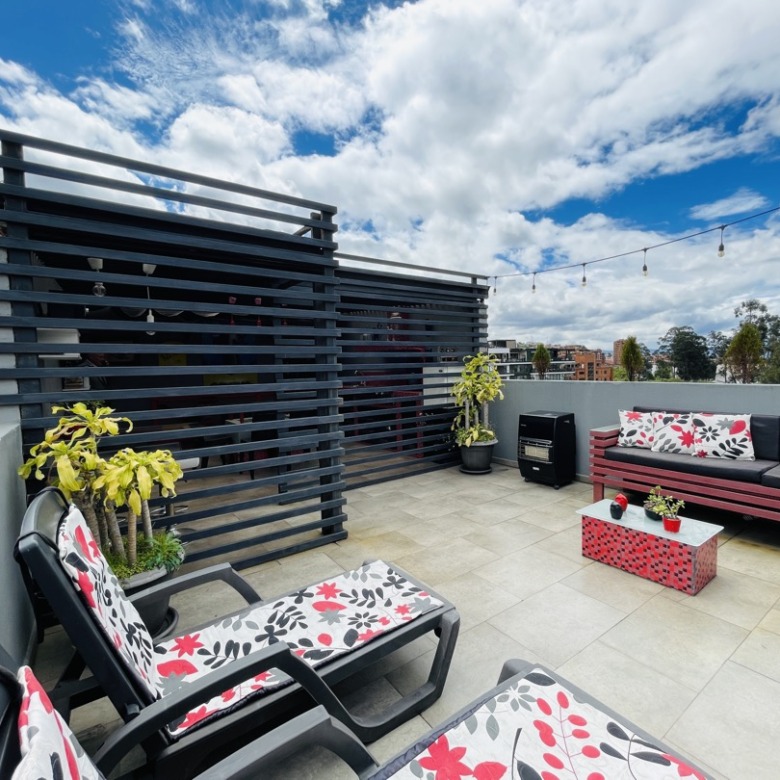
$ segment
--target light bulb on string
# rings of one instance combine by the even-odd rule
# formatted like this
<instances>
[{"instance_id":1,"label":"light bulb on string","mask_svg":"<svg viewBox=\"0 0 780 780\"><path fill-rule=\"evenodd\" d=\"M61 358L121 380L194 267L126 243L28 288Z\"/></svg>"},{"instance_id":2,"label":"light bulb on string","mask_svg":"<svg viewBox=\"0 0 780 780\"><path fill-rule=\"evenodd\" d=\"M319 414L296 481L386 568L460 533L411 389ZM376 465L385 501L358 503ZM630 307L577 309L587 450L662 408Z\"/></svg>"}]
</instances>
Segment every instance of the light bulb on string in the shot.
<instances>
[{"instance_id":1,"label":"light bulb on string","mask_svg":"<svg viewBox=\"0 0 780 780\"><path fill-rule=\"evenodd\" d=\"M535 294L536 292L536 286L535 282L536 274L534 271L533 275L532 284L532 294Z\"/></svg>"},{"instance_id":2,"label":"light bulb on string","mask_svg":"<svg viewBox=\"0 0 780 780\"><path fill-rule=\"evenodd\" d=\"M718 249L718 256L722 258L725 254L725 249L723 237L724 231L727 225L721 225L720 228L721 233L720 238L720 243Z\"/></svg>"},{"instance_id":3,"label":"light bulb on string","mask_svg":"<svg viewBox=\"0 0 780 780\"><path fill-rule=\"evenodd\" d=\"M581 283L582 288L587 286L586 269L586 265L584 262L582 265L583 273Z\"/></svg>"},{"instance_id":4,"label":"light bulb on string","mask_svg":"<svg viewBox=\"0 0 780 780\"><path fill-rule=\"evenodd\" d=\"M643 263L642 272L645 277L648 275L648 269L646 259L647 252L647 248L643 249L644 254L643 259Z\"/></svg>"}]
</instances>

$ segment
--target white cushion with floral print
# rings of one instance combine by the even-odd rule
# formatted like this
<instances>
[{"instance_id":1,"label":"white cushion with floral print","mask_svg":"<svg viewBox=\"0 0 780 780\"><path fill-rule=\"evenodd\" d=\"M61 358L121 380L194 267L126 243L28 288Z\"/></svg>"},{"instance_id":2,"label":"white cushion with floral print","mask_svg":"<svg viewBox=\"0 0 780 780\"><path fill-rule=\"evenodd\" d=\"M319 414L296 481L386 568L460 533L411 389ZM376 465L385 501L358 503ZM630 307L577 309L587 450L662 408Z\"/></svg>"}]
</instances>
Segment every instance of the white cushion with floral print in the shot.
<instances>
[{"instance_id":1,"label":"white cushion with floral print","mask_svg":"<svg viewBox=\"0 0 780 780\"><path fill-rule=\"evenodd\" d=\"M390 774L380 772L379 776L408 780L440 780L444 778L476 778L480 780L493 780L515 778L589 778L601 780L677 780L681 778L706 779L699 771L633 732L627 725L617 721L592 704L580 702L573 693L542 670L536 669L510 685L429 744L398 769L393 761L389 766Z\"/></svg>"},{"instance_id":2,"label":"white cushion with floral print","mask_svg":"<svg viewBox=\"0 0 780 780\"><path fill-rule=\"evenodd\" d=\"M80 510L72 505L58 528L58 546L60 559L65 569L105 635L114 645L129 670L154 698L158 697L155 668L152 661L153 651L153 640L146 626L135 607L127 597L95 541Z\"/></svg>"},{"instance_id":3,"label":"white cushion with floral print","mask_svg":"<svg viewBox=\"0 0 780 780\"><path fill-rule=\"evenodd\" d=\"M314 667L352 651L381 635L391 631L442 605L442 602L409 581L385 562L375 561L284 597L249 608L205 628L164 641L155 647L155 661L158 684L163 695L194 681L216 668L278 641L286 642L294 653ZM277 669L263 673L195 708L168 729L172 736L177 736L226 710L232 709L248 697L256 696L290 682L289 678Z\"/></svg>"},{"instance_id":4,"label":"white cushion with floral print","mask_svg":"<svg viewBox=\"0 0 780 780\"><path fill-rule=\"evenodd\" d=\"M653 413L624 410L619 410L620 428L618 446L650 449L654 439L654 420Z\"/></svg>"},{"instance_id":5,"label":"white cushion with floral print","mask_svg":"<svg viewBox=\"0 0 780 780\"><path fill-rule=\"evenodd\" d=\"M47 694L28 666L22 666L18 672L18 680L22 688L22 699L18 720L21 760L13 774L12 780L103 780L103 776L85 753L65 721L54 708Z\"/></svg>"},{"instance_id":6,"label":"white cushion with floral print","mask_svg":"<svg viewBox=\"0 0 780 780\"><path fill-rule=\"evenodd\" d=\"M695 454L700 457L706 457L741 460L755 460L755 456L751 433L751 414L720 414L698 413L693 416L695 432Z\"/></svg>"},{"instance_id":7,"label":"white cushion with floral print","mask_svg":"<svg viewBox=\"0 0 780 780\"><path fill-rule=\"evenodd\" d=\"M58 540L62 564L107 637L112 641L127 669L148 689L153 698L161 697L232 661L281 640L313 667L354 650L375 638L442 606L442 602L405 578L387 564L378 560L282 598L255 605L206 627L155 645L140 615L124 593L100 551L80 511L72 506L59 527ZM291 682L287 676L277 670L270 670L213 698L166 728L175 737L239 705L244 699Z\"/></svg>"},{"instance_id":8,"label":"white cushion with floral print","mask_svg":"<svg viewBox=\"0 0 780 780\"><path fill-rule=\"evenodd\" d=\"M695 436L692 413L673 413L662 411L653 413L654 423L654 440L651 447L651 451L665 453L695 455L694 442Z\"/></svg>"}]
</instances>

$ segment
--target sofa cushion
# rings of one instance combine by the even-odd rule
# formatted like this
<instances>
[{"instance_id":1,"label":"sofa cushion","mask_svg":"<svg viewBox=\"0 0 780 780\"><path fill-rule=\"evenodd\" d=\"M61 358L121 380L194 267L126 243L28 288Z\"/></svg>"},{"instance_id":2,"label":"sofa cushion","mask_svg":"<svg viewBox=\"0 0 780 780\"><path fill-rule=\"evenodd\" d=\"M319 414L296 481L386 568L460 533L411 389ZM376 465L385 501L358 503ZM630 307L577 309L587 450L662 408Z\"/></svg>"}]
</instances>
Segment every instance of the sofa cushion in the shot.
<instances>
[{"instance_id":1,"label":"sofa cushion","mask_svg":"<svg viewBox=\"0 0 780 780\"><path fill-rule=\"evenodd\" d=\"M709 457L742 460L755 460L750 428L751 414L736 414L732 415L698 412L693 415L693 422L695 433L695 454L700 457Z\"/></svg>"},{"instance_id":2,"label":"sofa cushion","mask_svg":"<svg viewBox=\"0 0 780 780\"><path fill-rule=\"evenodd\" d=\"M762 474L761 480L761 484L767 487L780 488L780 465L778 465Z\"/></svg>"},{"instance_id":3,"label":"sofa cushion","mask_svg":"<svg viewBox=\"0 0 780 780\"><path fill-rule=\"evenodd\" d=\"M651 448L652 452L687 455L691 456L695 453L694 446L695 436L692 413L681 413L661 411L654 413L654 436Z\"/></svg>"},{"instance_id":4,"label":"sofa cushion","mask_svg":"<svg viewBox=\"0 0 780 780\"><path fill-rule=\"evenodd\" d=\"M756 414L751 414L751 433L755 457L760 460L780 461L780 415ZM634 411L645 412L653 412L654 408L641 406L634 406ZM685 412L691 410L666 409L672 412Z\"/></svg>"},{"instance_id":5,"label":"sofa cushion","mask_svg":"<svg viewBox=\"0 0 780 780\"><path fill-rule=\"evenodd\" d=\"M619 410L620 426L618 446L625 447L636 447L650 449L653 441L654 422L652 413Z\"/></svg>"},{"instance_id":6,"label":"sofa cushion","mask_svg":"<svg viewBox=\"0 0 780 780\"><path fill-rule=\"evenodd\" d=\"M744 460L729 460L714 458L697 458L686 455L656 452L635 448L622 448L614 446L604 450L606 459L650 467L695 474L705 477L712 477L759 484L763 474L778 465L775 461L761 460L748 461Z\"/></svg>"}]
</instances>

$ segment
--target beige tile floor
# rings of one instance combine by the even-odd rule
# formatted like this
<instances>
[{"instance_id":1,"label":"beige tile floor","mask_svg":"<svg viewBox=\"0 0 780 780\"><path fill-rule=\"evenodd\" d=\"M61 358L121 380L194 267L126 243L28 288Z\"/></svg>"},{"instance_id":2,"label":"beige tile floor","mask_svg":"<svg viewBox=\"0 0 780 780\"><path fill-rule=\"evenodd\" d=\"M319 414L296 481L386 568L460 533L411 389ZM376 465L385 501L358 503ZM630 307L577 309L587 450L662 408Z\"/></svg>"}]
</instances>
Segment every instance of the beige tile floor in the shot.
<instances>
[{"instance_id":1,"label":"beige tile floor","mask_svg":"<svg viewBox=\"0 0 780 780\"><path fill-rule=\"evenodd\" d=\"M349 539L242 572L264 596L270 596L378 557L397 563L455 603L462 616L461 632L444 695L432 707L371 747L378 760L386 759L494 684L504 659L518 657L545 663L675 748L720 780L778 779L777 740L780 733L780 525L689 507L687 515L726 526L719 539L718 576L696 596L689 596L581 557L578 508L591 503L591 486L580 482L560 489L524 482L515 468L498 464L490 475L465 476L455 468L347 492ZM432 654L432 641L421 640L367 675L362 694L345 696L355 710L394 699L417 682ZM353 774L323 751L311 750L263 775L272 778L348 778ZM100 742L117 718L106 701L75 712L72 724L88 745ZM182 624L200 622L234 607L231 598L211 589L178 603ZM39 652L38 668L45 677L63 654L63 637L53 630Z\"/></svg>"}]
</instances>

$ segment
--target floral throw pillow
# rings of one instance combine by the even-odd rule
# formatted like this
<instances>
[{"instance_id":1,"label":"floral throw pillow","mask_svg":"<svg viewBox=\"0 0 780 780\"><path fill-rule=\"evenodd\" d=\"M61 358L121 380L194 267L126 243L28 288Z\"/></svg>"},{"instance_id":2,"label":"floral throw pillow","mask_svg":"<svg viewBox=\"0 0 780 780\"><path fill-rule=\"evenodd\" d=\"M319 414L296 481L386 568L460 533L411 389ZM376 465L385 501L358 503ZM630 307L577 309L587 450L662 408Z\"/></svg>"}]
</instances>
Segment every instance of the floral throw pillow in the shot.
<instances>
[{"instance_id":1,"label":"floral throw pillow","mask_svg":"<svg viewBox=\"0 0 780 780\"><path fill-rule=\"evenodd\" d=\"M654 422L653 413L619 410L620 428L618 446L650 449L654 439Z\"/></svg>"},{"instance_id":2,"label":"floral throw pillow","mask_svg":"<svg viewBox=\"0 0 780 780\"><path fill-rule=\"evenodd\" d=\"M680 413L654 412L654 439L652 443L651 450L655 452L663 452L673 454L680 454L695 455L694 447L695 433L692 413Z\"/></svg>"},{"instance_id":3,"label":"floral throw pillow","mask_svg":"<svg viewBox=\"0 0 780 780\"><path fill-rule=\"evenodd\" d=\"M28 666L22 666L17 674L22 690L22 698L18 721L19 735L22 758L13 775L12 780L100 780L104 777L96 768L77 741L67 724L54 708L48 696Z\"/></svg>"},{"instance_id":4,"label":"floral throw pillow","mask_svg":"<svg viewBox=\"0 0 780 780\"><path fill-rule=\"evenodd\" d=\"M695 431L695 454L700 457L706 457L741 460L756 460L751 435L751 414L735 414L731 415L719 414L697 413L693 419Z\"/></svg>"}]
</instances>

